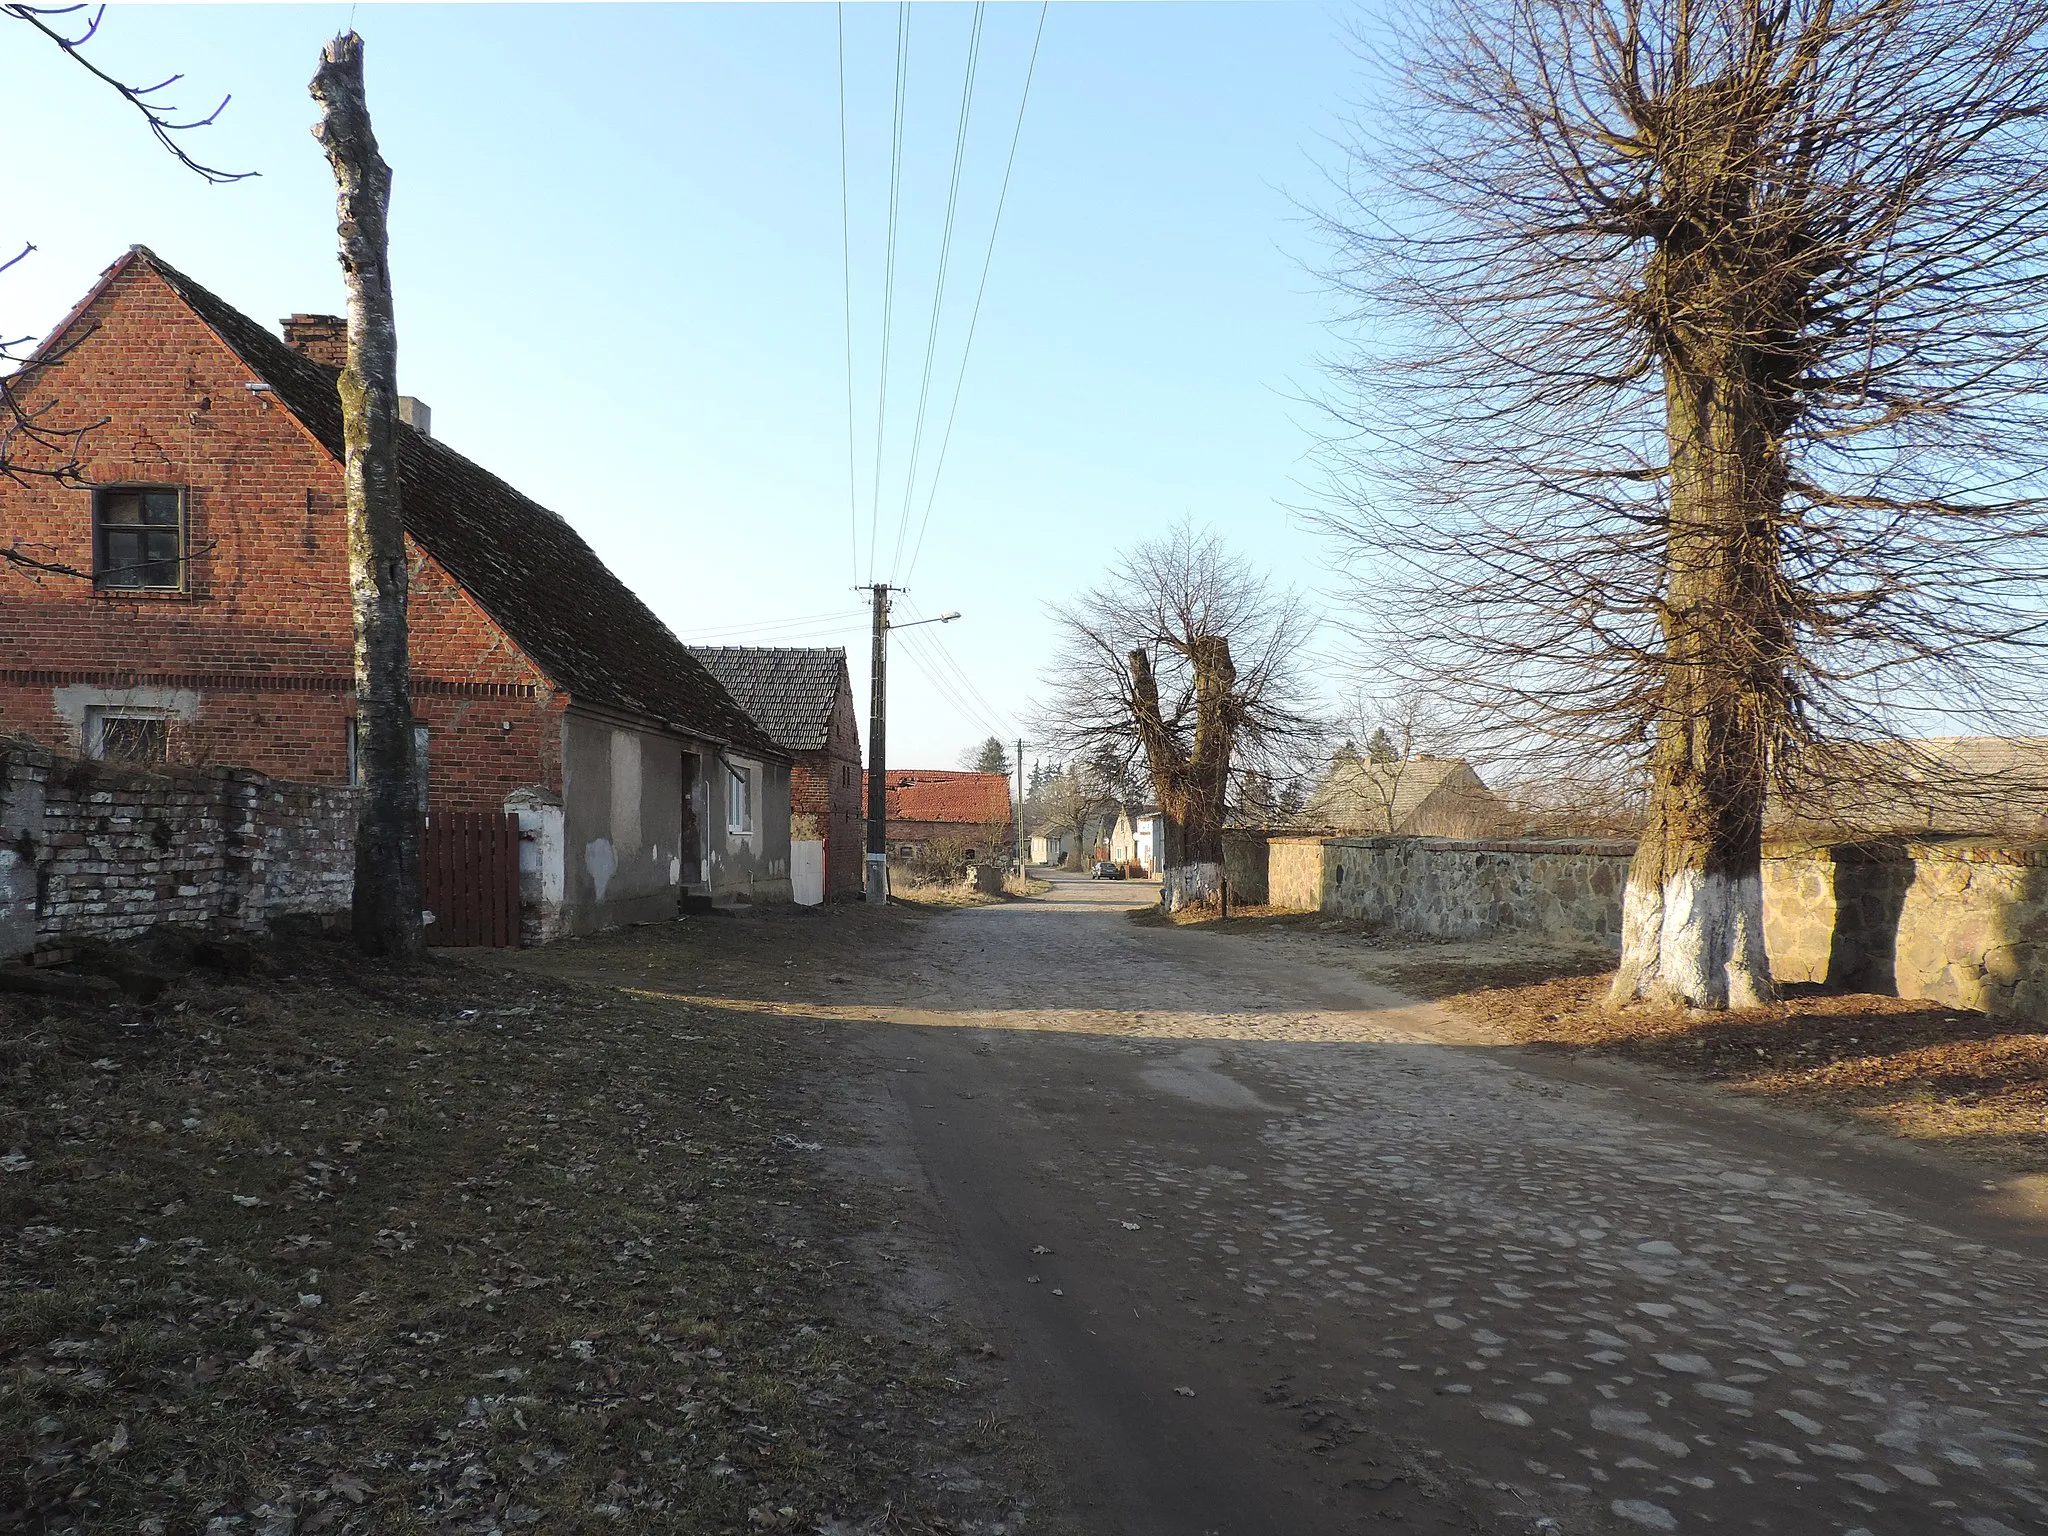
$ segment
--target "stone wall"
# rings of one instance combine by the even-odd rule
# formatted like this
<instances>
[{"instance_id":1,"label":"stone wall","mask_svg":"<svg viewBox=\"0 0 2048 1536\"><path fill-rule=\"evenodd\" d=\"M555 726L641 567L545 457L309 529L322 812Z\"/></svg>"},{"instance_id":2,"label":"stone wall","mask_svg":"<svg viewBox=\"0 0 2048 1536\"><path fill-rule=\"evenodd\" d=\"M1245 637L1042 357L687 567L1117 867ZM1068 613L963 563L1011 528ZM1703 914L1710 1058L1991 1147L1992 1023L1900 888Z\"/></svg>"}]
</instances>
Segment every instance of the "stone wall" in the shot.
<instances>
[{"instance_id":1,"label":"stone wall","mask_svg":"<svg viewBox=\"0 0 2048 1536\"><path fill-rule=\"evenodd\" d=\"M1450 936L1510 930L1619 943L1621 898L1633 846L1613 842L1461 841L1399 837L1313 839L1321 844L1320 869L1312 873L1299 849L1291 849L1290 894L1303 893L1313 878L1318 909L1403 930ZM1281 883L1269 872L1269 888Z\"/></svg>"},{"instance_id":2,"label":"stone wall","mask_svg":"<svg viewBox=\"0 0 2048 1536\"><path fill-rule=\"evenodd\" d=\"M1764 864L1766 935L1774 973L1780 980L1813 982L1927 1000L1995 1015L2048 1020L2048 845L1998 845L1968 838L1924 841L1891 840L1834 846L1772 849Z\"/></svg>"},{"instance_id":3,"label":"stone wall","mask_svg":"<svg viewBox=\"0 0 2048 1536\"><path fill-rule=\"evenodd\" d=\"M150 773L101 762L63 758L22 739L0 739L0 956L15 956L68 936L132 937L161 924L255 932L278 914L340 911L349 905L353 870L353 792L345 788L285 783L248 770L176 768Z\"/></svg>"},{"instance_id":4,"label":"stone wall","mask_svg":"<svg viewBox=\"0 0 2048 1536\"><path fill-rule=\"evenodd\" d=\"M1992 1014L2048 1020L2048 845L2006 845L1958 839L1767 847L1763 866L1766 942L1777 978L1924 999ZM1437 839L1276 837L1268 843L1267 884L1270 905L1290 910L1331 912L1405 931L1460 937L1511 931L1617 946L1631 845L1626 842L1457 842Z\"/></svg>"}]
</instances>

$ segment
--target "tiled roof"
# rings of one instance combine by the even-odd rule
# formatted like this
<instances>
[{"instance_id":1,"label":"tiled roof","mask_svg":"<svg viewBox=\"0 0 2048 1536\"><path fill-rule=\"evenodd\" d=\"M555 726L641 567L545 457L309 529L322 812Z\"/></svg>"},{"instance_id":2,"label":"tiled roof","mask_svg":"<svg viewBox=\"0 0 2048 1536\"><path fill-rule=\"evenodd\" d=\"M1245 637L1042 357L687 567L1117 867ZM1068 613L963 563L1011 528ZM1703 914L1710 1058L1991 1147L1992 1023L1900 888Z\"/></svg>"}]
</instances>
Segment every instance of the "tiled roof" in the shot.
<instances>
[{"instance_id":1,"label":"tiled roof","mask_svg":"<svg viewBox=\"0 0 2048 1536\"><path fill-rule=\"evenodd\" d=\"M1305 824L1342 831L1367 833L1408 832L1422 806L1442 789L1451 792L1443 809L1481 814L1491 811L1497 801L1462 758L1416 756L1391 764L1369 762L1348 755L1338 759L1310 795L1301 817Z\"/></svg>"},{"instance_id":2,"label":"tiled roof","mask_svg":"<svg viewBox=\"0 0 2048 1536\"><path fill-rule=\"evenodd\" d=\"M781 750L638 597L617 578L563 519L447 446L402 424L397 428L404 527L551 679L576 699L641 716L680 732L780 754ZM335 371L314 362L139 245L108 274L111 278L131 261L143 262L272 389L276 397L338 461L344 447Z\"/></svg>"},{"instance_id":3,"label":"tiled roof","mask_svg":"<svg viewBox=\"0 0 2048 1536\"><path fill-rule=\"evenodd\" d=\"M975 825L1008 824L1011 816L1011 783L1007 775L977 772L912 769L886 772L887 816L891 821L949 823ZM866 779L863 775L863 800L865 804Z\"/></svg>"},{"instance_id":4,"label":"tiled roof","mask_svg":"<svg viewBox=\"0 0 2048 1536\"><path fill-rule=\"evenodd\" d=\"M734 647L691 646L688 650L706 666L738 704L785 749L794 752L822 751L828 744L831 715L842 686L850 689L844 648Z\"/></svg>"},{"instance_id":5,"label":"tiled roof","mask_svg":"<svg viewBox=\"0 0 2048 1536\"><path fill-rule=\"evenodd\" d=\"M1789 794L1774 790L1766 818L1774 823L1805 822L1830 825L1852 833L1921 832L2023 832L2036 836L2048 822L2048 739L2020 737L1948 737L1878 743L1845 744L1817 751L1790 765L1798 780Z\"/></svg>"}]
</instances>

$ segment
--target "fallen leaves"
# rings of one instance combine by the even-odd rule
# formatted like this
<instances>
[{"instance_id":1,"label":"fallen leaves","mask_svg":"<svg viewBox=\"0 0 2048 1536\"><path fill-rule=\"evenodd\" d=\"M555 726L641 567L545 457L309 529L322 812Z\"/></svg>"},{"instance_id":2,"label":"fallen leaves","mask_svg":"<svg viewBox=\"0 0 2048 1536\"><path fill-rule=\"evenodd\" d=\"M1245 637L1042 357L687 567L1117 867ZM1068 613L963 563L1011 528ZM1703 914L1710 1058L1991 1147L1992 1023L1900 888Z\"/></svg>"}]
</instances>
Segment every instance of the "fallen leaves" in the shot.
<instances>
[{"instance_id":1,"label":"fallen leaves","mask_svg":"<svg viewBox=\"0 0 2048 1536\"><path fill-rule=\"evenodd\" d=\"M913 1473L933 1437L934 1403L961 1396L972 1343L912 1342L919 1328L846 1329L829 1310L870 1306L844 1240L878 1221L865 1196L826 1182L825 1147L790 1084L809 1059L758 1015L483 968L439 957L409 978L384 977L312 947L300 976L192 984L149 1006L0 1002L0 1165L0 1214L0 1439L23 1446L23 1475L0 1489L0 1529L100 1528L238 1536L348 1536L400 1526L445 1531L617 1528L649 1531L858 1529L940 1497Z\"/></svg>"}]
</instances>

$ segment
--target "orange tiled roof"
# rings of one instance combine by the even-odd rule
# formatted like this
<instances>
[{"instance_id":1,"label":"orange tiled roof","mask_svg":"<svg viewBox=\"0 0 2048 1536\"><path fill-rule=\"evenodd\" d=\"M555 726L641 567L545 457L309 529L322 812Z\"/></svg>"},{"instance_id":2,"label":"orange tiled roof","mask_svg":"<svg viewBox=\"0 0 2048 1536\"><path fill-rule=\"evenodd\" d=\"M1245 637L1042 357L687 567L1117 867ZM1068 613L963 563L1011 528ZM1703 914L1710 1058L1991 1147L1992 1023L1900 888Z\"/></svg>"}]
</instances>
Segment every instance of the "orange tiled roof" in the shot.
<instances>
[{"instance_id":1,"label":"orange tiled roof","mask_svg":"<svg viewBox=\"0 0 2048 1536\"><path fill-rule=\"evenodd\" d=\"M972 825L1007 824L1011 818L1011 791L1009 778L1004 774L920 769L888 770L885 776L887 792L887 816L891 821L953 823ZM865 804L866 779L863 775L863 800Z\"/></svg>"}]
</instances>

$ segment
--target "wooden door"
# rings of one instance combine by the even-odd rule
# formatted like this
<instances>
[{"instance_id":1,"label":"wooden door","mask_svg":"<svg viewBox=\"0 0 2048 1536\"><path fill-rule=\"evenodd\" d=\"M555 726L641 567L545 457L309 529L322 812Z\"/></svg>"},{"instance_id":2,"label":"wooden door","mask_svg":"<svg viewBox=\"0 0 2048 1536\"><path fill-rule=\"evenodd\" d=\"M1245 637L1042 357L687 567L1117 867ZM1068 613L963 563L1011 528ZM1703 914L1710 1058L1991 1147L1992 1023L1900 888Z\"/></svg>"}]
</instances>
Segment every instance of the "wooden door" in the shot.
<instances>
[{"instance_id":1,"label":"wooden door","mask_svg":"<svg viewBox=\"0 0 2048 1536\"><path fill-rule=\"evenodd\" d=\"M423 907L434 916L424 933L428 944L445 947L516 947L520 946L519 827L514 814L497 812L435 812L425 819L422 838Z\"/></svg>"}]
</instances>

